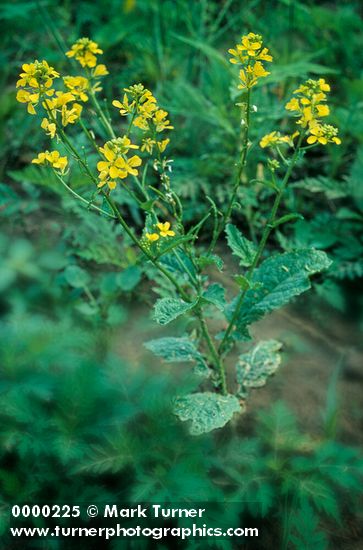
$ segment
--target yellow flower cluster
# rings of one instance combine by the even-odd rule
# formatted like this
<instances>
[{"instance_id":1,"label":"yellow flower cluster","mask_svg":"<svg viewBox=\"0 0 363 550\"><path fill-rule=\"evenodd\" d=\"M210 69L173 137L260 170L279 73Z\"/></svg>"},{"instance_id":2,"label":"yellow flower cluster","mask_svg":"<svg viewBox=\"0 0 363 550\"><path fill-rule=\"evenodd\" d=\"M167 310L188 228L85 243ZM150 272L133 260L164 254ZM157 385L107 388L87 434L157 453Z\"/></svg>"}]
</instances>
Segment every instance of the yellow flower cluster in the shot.
<instances>
[{"instance_id":1,"label":"yellow flower cluster","mask_svg":"<svg viewBox=\"0 0 363 550\"><path fill-rule=\"evenodd\" d=\"M80 38L72 45L70 50L66 52L67 57L72 58L74 57L81 65L83 67L87 67L91 68L96 67L97 61L96 54L102 54L103 52L98 46L98 44L88 38Z\"/></svg>"},{"instance_id":2,"label":"yellow flower cluster","mask_svg":"<svg viewBox=\"0 0 363 550\"><path fill-rule=\"evenodd\" d=\"M89 80L85 77L81 76L67 76L63 78L63 80L66 87L72 94L76 98L84 102L88 101L88 97L87 92L90 86Z\"/></svg>"},{"instance_id":3,"label":"yellow flower cluster","mask_svg":"<svg viewBox=\"0 0 363 550\"><path fill-rule=\"evenodd\" d=\"M144 132L149 132L151 137L144 138L141 150L151 154L155 145L159 151L164 152L170 140L166 139L160 141L156 139L156 134L173 128L168 119L168 112L158 107L156 98L152 95L151 91L147 89L141 84L137 84L124 89L124 94L122 102L118 100L113 101L113 106L118 108L121 116L131 115L132 119L132 124L140 129Z\"/></svg>"},{"instance_id":4,"label":"yellow flower cluster","mask_svg":"<svg viewBox=\"0 0 363 550\"><path fill-rule=\"evenodd\" d=\"M322 124L320 119L329 115L330 111L328 105L326 105L326 92L330 92L330 85L321 78L317 80L309 79L292 93L298 96L293 98L285 105L287 110L295 112L298 119L297 124L306 129L309 135L307 141L310 145L318 142L324 145L331 143L340 144L341 140L337 137L338 129L330 125Z\"/></svg>"},{"instance_id":5,"label":"yellow flower cluster","mask_svg":"<svg viewBox=\"0 0 363 550\"><path fill-rule=\"evenodd\" d=\"M32 163L37 164L48 164L54 168L59 170L63 173L65 170L68 163L67 157L61 157L58 151L46 151L38 154L38 156L32 160Z\"/></svg>"},{"instance_id":6,"label":"yellow flower cluster","mask_svg":"<svg viewBox=\"0 0 363 550\"><path fill-rule=\"evenodd\" d=\"M99 150L106 160L98 162L97 168L100 173L98 187L100 188L106 185L112 190L116 188L117 182L114 180L121 179L125 179L129 174L136 176L138 175L138 171L136 168L141 165L141 157L134 155L128 159L127 154L130 149L138 149L137 145L132 144L130 139L126 136L120 138L116 138L108 142L101 148Z\"/></svg>"},{"instance_id":7,"label":"yellow flower cluster","mask_svg":"<svg viewBox=\"0 0 363 550\"><path fill-rule=\"evenodd\" d=\"M161 237L175 236L175 232L170 229L171 225L168 221L164 223L157 223L156 226L159 231L159 233L153 232L155 233L150 233L146 232L145 235L148 241L153 242L157 241Z\"/></svg>"},{"instance_id":8,"label":"yellow flower cluster","mask_svg":"<svg viewBox=\"0 0 363 550\"><path fill-rule=\"evenodd\" d=\"M233 64L242 65L244 68L240 70L239 77L240 80L239 89L249 89L256 85L259 79L268 76L271 72L266 71L262 62L272 62L273 59L269 52L268 48L263 47L262 37L254 33L249 33L248 35L242 36L241 43L237 44L234 48L227 50L233 56L229 61Z\"/></svg>"},{"instance_id":9,"label":"yellow flower cluster","mask_svg":"<svg viewBox=\"0 0 363 550\"><path fill-rule=\"evenodd\" d=\"M42 128L45 129L46 133L52 137L54 137L56 130L56 126L55 122L57 119L57 114L59 113L61 117L61 122L63 126L67 126L69 124L74 124L80 117L82 110L82 105L74 102L76 98L71 92L56 92L55 97L49 99L45 99L43 105L47 112L50 119L43 119L42 124Z\"/></svg>"},{"instance_id":10,"label":"yellow flower cluster","mask_svg":"<svg viewBox=\"0 0 363 550\"><path fill-rule=\"evenodd\" d=\"M47 118L43 118L41 126L49 137L54 138L56 134L58 122L65 126L75 123L81 117L82 106L79 102L86 102L89 98L89 93L100 91L99 82L93 82L96 78L108 74L105 64L96 65L96 54L102 53L97 44L89 39L85 38L77 41L67 53L68 57L75 57L83 67L92 69L84 76L67 76L63 78L66 91L54 91L53 86L53 79L60 77L59 73L44 60L40 62L36 60L32 63L23 65L17 85L17 101L27 104L27 109L30 114L36 114L35 107L40 103L46 111Z\"/></svg>"},{"instance_id":11,"label":"yellow flower cluster","mask_svg":"<svg viewBox=\"0 0 363 550\"><path fill-rule=\"evenodd\" d=\"M35 107L38 103L42 95L51 96L55 93L53 88L52 90L53 80L59 77L59 74L44 60L40 62L36 60L32 63L22 65L23 72L19 74L21 78L17 81L16 88L22 88L18 90L16 98L21 103L27 103L27 109L29 114L36 114Z\"/></svg>"},{"instance_id":12,"label":"yellow flower cluster","mask_svg":"<svg viewBox=\"0 0 363 550\"><path fill-rule=\"evenodd\" d=\"M166 138L165 140L159 141L154 140L151 138L143 138L142 140L141 151L145 151L149 153L150 154L152 154L153 150L153 149L156 145L157 148L160 153L164 152L166 148L170 141L170 139Z\"/></svg>"},{"instance_id":13,"label":"yellow flower cluster","mask_svg":"<svg viewBox=\"0 0 363 550\"><path fill-rule=\"evenodd\" d=\"M93 80L99 77L109 74L105 64L97 64L97 54L102 54L103 52L98 46L98 44L88 38L81 38L74 43L66 54L70 58L74 57L87 72L88 80L84 77L65 77L64 81L67 87L77 96L77 92L78 90L85 98L86 92L90 87L89 79ZM100 82L95 82L92 87L93 92L97 92L101 90L99 86ZM83 101L87 101L87 99L80 99Z\"/></svg>"},{"instance_id":14,"label":"yellow flower cluster","mask_svg":"<svg viewBox=\"0 0 363 550\"><path fill-rule=\"evenodd\" d=\"M274 131L269 134L265 135L260 141L260 145L262 148L269 147L277 146L281 144L287 144L293 147L293 141L296 136L299 135L299 132L296 132L292 135L281 135L278 131Z\"/></svg>"}]
</instances>

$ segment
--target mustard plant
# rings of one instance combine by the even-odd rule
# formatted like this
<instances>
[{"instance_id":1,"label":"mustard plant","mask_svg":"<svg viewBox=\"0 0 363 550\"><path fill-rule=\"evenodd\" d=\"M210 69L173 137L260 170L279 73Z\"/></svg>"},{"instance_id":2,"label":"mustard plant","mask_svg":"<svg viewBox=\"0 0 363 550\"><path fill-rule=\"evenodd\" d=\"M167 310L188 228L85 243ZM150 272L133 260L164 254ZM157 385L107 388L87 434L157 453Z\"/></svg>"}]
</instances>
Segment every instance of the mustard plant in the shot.
<instances>
[{"instance_id":1,"label":"mustard plant","mask_svg":"<svg viewBox=\"0 0 363 550\"><path fill-rule=\"evenodd\" d=\"M250 391L263 385L279 366L281 343L275 340L261 341L251 346L250 326L267 314L283 306L310 287L310 277L328 267L331 263L324 252L309 248L282 253L266 254L266 245L271 234L278 227L302 217L297 212L280 212L280 205L294 169L309 149L328 144L340 145L337 129L322 120L330 114L326 98L331 86L323 79L308 80L299 86L286 104L285 134L277 130L260 138L259 146L269 151L263 178L249 182L267 186L275 197L257 245L246 238L231 220L236 219L242 210L236 199L242 185L248 154L252 146L249 136L256 107L253 103L254 88L269 75L273 58L260 36L251 32L229 51L232 64L238 66L239 109L242 133L238 146L239 152L228 203L221 208L208 196L208 213L195 225L186 228L183 217L183 205L172 186L172 160L168 154L169 132L174 129L167 111L160 107L152 92L139 83L127 86L107 110L98 100L102 78L108 74L106 66L97 61L103 50L89 38L80 38L66 54L80 66L80 74L62 76L44 60L23 65L18 84L17 100L26 105L31 116L41 114L41 127L54 144L60 144L66 152L64 156L54 147L39 153L32 163L50 166L62 186L79 201L121 227L138 251L138 261L151 265L162 288L162 297L155 302L154 319L163 326L183 316L189 317L188 334L163 337L145 343L146 348L167 362L192 362L197 376L196 391L175 400L175 412L182 421L191 420L191 433L198 434L222 427L237 413L243 412ZM227 289L235 288L235 296L229 301L226 297L226 288L212 280L213 269L223 271L223 259L216 254L216 246L224 234L228 246L239 262L239 269ZM144 226L142 230L133 226L120 205L120 192L128 194L143 214ZM77 125L89 141L98 159L95 165L94 154L87 156L67 130ZM85 193L79 194L72 182L72 171L77 165L84 175ZM228 360L235 347L246 346L233 369ZM95 113L103 129L97 132L93 124ZM106 133L109 139L103 144L100 138ZM217 319L218 328L210 321L211 317ZM62 86L55 88L55 82L62 82Z\"/></svg>"}]
</instances>

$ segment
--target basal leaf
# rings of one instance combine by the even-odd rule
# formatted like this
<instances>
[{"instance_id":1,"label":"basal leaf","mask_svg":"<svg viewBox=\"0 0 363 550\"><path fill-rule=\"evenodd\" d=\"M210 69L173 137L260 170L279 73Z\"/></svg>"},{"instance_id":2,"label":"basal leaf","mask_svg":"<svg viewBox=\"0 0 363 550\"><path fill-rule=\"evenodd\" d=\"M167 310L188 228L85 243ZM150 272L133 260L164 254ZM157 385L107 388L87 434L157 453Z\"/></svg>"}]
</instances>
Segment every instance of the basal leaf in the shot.
<instances>
[{"instance_id":1,"label":"basal leaf","mask_svg":"<svg viewBox=\"0 0 363 550\"><path fill-rule=\"evenodd\" d=\"M232 253L240 258L240 265L247 267L251 265L255 256L256 252L256 248L254 244L243 236L241 232L232 224L227 224L226 228L227 240L228 244L232 251Z\"/></svg>"},{"instance_id":2,"label":"basal leaf","mask_svg":"<svg viewBox=\"0 0 363 550\"><path fill-rule=\"evenodd\" d=\"M160 298L156 303L154 309L154 318L159 324L163 325L167 324L175 319L184 313L190 310L195 306L197 302L193 302L189 303L177 298Z\"/></svg>"},{"instance_id":3,"label":"basal leaf","mask_svg":"<svg viewBox=\"0 0 363 550\"><path fill-rule=\"evenodd\" d=\"M275 372L279 366L282 358L278 352L281 348L282 344L275 340L260 341L255 347L245 354L240 355L239 360L236 366L237 381L241 388L241 395L246 396L249 388L257 388L265 385L267 378Z\"/></svg>"},{"instance_id":4,"label":"basal leaf","mask_svg":"<svg viewBox=\"0 0 363 550\"><path fill-rule=\"evenodd\" d=\"M232 394L224 395L208 392L191 394L177 398L175 402L174 411L181 421L191 420L190 434L195 435L199 435L223 427L232 417L235 412L242 412L239 400Z\"/></svg>"}]
</instances>

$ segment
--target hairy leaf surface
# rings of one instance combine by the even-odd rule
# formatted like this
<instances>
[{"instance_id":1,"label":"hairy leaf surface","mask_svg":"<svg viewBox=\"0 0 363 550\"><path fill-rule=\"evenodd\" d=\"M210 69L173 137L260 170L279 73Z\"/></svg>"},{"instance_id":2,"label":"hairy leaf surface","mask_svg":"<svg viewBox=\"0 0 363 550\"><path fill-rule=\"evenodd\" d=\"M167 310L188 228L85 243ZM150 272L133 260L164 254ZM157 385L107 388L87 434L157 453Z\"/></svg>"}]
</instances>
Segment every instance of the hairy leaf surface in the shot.
<instances>
[{"instance_id":1,"label":"hairy leaf surface","mask_svg":"<svg viewBox=\"0 0 363 550\"><path fill-rule=\"evenodd\" d=\"M328 268L331 262L324 252L311 249L302 249L294 252L275 255L267 259L255 271L252 278L252 283L259 283L253 288L247 290L237 321L238 328L245 327L260 319L266 314L285 305L294 297L309 289L311 285L309 277L314 274ZM227 317L231 319L238 297L236 297L227 308Z\"/></svg>"},{"instance_id":2,"label":"hairy leaf surface","mask_svg":"<svg viewBox=\"0 0 363 550\"><path fill-rule=\"evenodd\" d=\"M202 297L204 300L214 305L223 312L225 305L225 290L220 284L214 283L209 286L205 292L203 292Z\"/></svg>"},{"instance_id":3,"label":"hairy leaf surface","mask_svg":"<svg viewBox=\"0 0 363 550\"><path fill-rule=\"evenodd\" d=\"M259 343L247 353L240 355L239 360L236 366L237 381L241 388L240 394L246 396L249 388L257 388L265 385L267 378L273 374L278 368L281 362L281 355L277 352L281 349L282 344L275 340L259 341Z\"/></svg>"},{"instance_id":4,"label":"hairy leaf surface","mask_svg":"<svg viewBox=\"0 0 363 550\"><path fill-rule=\"evenodd\" d=\"M175 414L183 421L191 420L190 434L195 435L199 435L224 426L232 417L234 413L241 412L241 406L238 400L234 395L228 394L226 396L210 392L195 393L180 397L176 399L174 410Z\"/></svg>"},{"instance_id":5,"label":"hairy leaf surface","mask_svg":"<svg viewBox=\"0 0 363 550\"><path fill-rule=\"evenodd\" d=\"M232 224L227 224L226 229L227 238L227 242L232 251L232 253L240 258L240 265L247 267L251 265L255 256L256 252L256 248L254 244L243 236L241 232Z\"/></svg>"},{"instance_id":6,"label":"hairy leaf surface","mask_svg":"<svg viewBox=\"0 0 363 550\"><path fill-rule=\"evenodd\" d=\"M167 324L186 312L190 310L195 306L197 302L188 303L180 299L174 298L162 298L157 301L154 308L154 318L159 324L163 325Z\"/></svg>"}]
</instances>

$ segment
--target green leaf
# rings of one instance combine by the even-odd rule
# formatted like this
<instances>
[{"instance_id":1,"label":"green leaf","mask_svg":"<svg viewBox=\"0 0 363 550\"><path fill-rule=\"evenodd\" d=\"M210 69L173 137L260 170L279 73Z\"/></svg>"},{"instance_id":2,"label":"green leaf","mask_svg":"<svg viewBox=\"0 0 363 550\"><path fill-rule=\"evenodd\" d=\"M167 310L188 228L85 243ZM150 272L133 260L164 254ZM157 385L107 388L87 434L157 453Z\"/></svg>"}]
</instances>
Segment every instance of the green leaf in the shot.
<instances>
[{"instance_id":1,"label":"green leaf","mask_svg":"<svg viewBox=\"0 0 363 550\"><path fill-rule=\"evenodd\" d=\"M274 228L280 225L291 221L295 221L299 219L302 220L305 218L300 214L298 213L291 213L281 217L274 222L273 225Z\"/></svg>"},{"instance_id":2,"label":"green leaf","mask_svg":"<svg viewBox=\"0 0 363 550\"><path fill-rule=\"evenodd\" d=\"M156 258L157 259L161 258L164 254L166 254L177 247L181 246L180 245L193 239L193 235L187 235L183 236L171 238L157 241L160 247L160 248Z\"/></svg>"},{"instance_id":3,"label":"green leaf","mask_svg":"<svg viewBox=\"0 0 363 550\"><path fill-rule=\"evenodd\" d=\"M141 278L141 271L139 267L135 266L130 266L124 270L124 271L117 275L117 282L120 289L126 292L132 290L136 287L139 282Z\"/></svg>"},{"instance_id":4,"label":"green leaf","mask_svg":"<svg viewBox=\"0 0 363 550\"><path fill-rule=\"evenodd\" d=\"M313 548L316 550L326 550L328 547L328 542L325 533L321 530L319 530L319 516L314 511L307 500L304 499L299 509L291 514L291 525L290 529L289 540L297 550L309 550Z\"/></svg>"},{"instance_id":5,"label":"green leaf","mask_svg":"<svg viewBox=\"0 0 363 550\"><path fill-rule=\"evenodd\" d=\"M153 200L155 199L151 199L149 200L144 202L140 204L140 208L147 212L151 212L152 210L153 205L155 201Z\"/></svg>"},{"instance_id":6,"label":"green leaf","mask_svg":"<svg viewBox=\"0 0 363 550\"><path fill-rule=\"evenodd\" d=\"M251 285L250 282L245 276L241 275L236 275L235 278L235 282L239 285L242 290L246 290L250 288Z\"/></svg>"},{"instance_id":7,"label":"green leaf","mask_svg":"<svg viewBox=\"0 0 363 550\"><path fill-rule=\"evenodd\" d=\"M265 384L268 377L275 373L281 362L281 355L277 352L281 349L282 344L275 340L260 341L259 343L247 353L240 355L239 360L236 366L237 381L241 388L240 394L244 397L246 396L249 388L256 388L261 387Z\"/></svg>"},{"instance_id":8,"label":"green leaf","mask_svg":"<svg viewBox=\"0 0 363 550\"><path fill-rule=\"evenodd\" d=\"M303 179L296 182L292 184L292 187L306 190L312 193L324 193L328 199L332 200L342 198L349 194L349 188L346 182L339 181L333 180L327 177L321 176L316 177L312 177Z\"/></svg>"},{"instance_id":9,"label":"green leaf","mask_svg":"<svg viewBox=\"0 0 363 550\"><path fill-rule=\"evenodd\" d=\"M102 211L106 213L101 213L101 216L107 219L110 216L107 216L107 214L111 215L114 217L115 217L115 213L106 199L106 197L103 197L102 204ZM92 200L90 203L91 206L92 202ZM90 205L89 208L91 208Z\"/></svg>"},{"instance_id":10,"label":"green leaf","mask_svg":"<svg viewBox=\"0 0 363 550\"><path fill-rule=\"evenodd\" d=\"M203 300L214 305L223 312L225 305L225 290L220 284L214 283L209 286L206 291L203 292L202 297Z\"/></svg>"},{"instance_id":11,"label":"green leaf","mask_svg":"<svg viewBox=\"0 0 363 550\"><path fill-rule=\"evenodd\" d=\"M157 356L162 358L167 362L185 362L199 360L203 358L195 346L194 342L187 337L165 337L163 338L156 339L143 343L145 347Z\"/></svg>"},{"instance_id":12,"label":"green leaf","mask_svg":"<svg viewBox=\"0 0 363 550\"><path fill-rule=\"evenodd\" d=\"M64 276L66 280L69 285L75 288L83 288L90 282L90 277L87 272L78 266L74 265L71 265L66 268L64 272Z\"/></svg>"},{"instance_id":13,"label":"green leaf","mask_svg":"<svg viewBox=\"0 0 363 550\"><path fill-rule=\"evenodd\" d=\"M159 324L164 325L174 320L181 315L194 308L198 301L196 301L189 303L177 298L160 298L156 303L154 309L154 318Z\"/></svg>"},{"instance_id":14,"label":"green leaf","mask_svg":"<svg viewBox=\"0 0 363 550\"><path fill-rule=\"evenodd\" d=\"M205 362L203 357L196 347L193 341L187 337L166 337L162 338L156 339L144 343L145 347L157 356L162 358L167 362L193 362L197 363L196 373L205 376L209 376L210 371Z\"/></svg>"},{"instance_id":15,"label":"green leaf","mask_svg":"<svg viewBox=\"0 0 363 550\"><path fill-rule=\"evenodd\" d=\"M224 426L232 417L235 412L242 412L240 404L238 400L235 396L230 394L224 395L208 392L191 394L177 398L175 402L174 411L181 421L191 420L190 434L195 435L199 435Z\"/></svg>"},{"instance_id":16,"label":"green leaf","mask_svg":"<svg viewBox=\"0 0 363 550\"><path fill-rule=\"evenodd\" d=\"M241 232L232 224L227 224L226 228L227 240L228 244L232 251L232 253L240 258L240 265L247 267L251 265L254 259L256 252L256 248L254 244L243 236Z\"/></svg>"},{"instance_id":17,"label":"green leaf","mask_svg":"<svg viewBox=\"0 0 363 550\"><path fill-rule=\"evenodd\" d=\"M331 262L324 252L311 249L302 249L294 252L275 255L266 260L255 270L251 279L252 288L247 291L237 321L237 325L239 329L243 328L260 319L266 314L286 304L294 297L309 289L311 285L309 277L314 274L328 268ZM227 318L231 319L238 296L226 308Z\"/></svg>"},{"instance_id":18,"label":"green leaf","mask_svg":"<svg viewBox=\"0 0 363 550\"><path fill-rule=\"evenodd\" d=\"M198 258L197 262L200 268L203 269L208 266L213 264L217 267L219 271L223 270L224 263L222 259L218 256L214 254L210 254L212 255L203 255Z\"/></svg>"}]
</instances>

